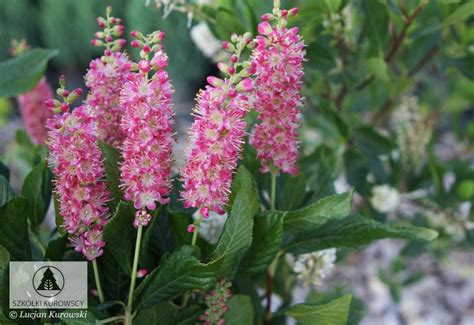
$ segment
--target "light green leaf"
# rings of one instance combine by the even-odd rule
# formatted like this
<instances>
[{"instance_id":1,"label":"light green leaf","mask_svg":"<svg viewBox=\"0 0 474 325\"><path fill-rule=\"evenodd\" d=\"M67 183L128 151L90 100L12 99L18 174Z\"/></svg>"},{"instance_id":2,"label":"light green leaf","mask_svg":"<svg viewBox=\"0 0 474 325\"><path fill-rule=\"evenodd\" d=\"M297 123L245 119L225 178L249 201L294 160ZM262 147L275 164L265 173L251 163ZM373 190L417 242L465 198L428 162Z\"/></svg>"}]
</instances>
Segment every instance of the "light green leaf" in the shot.
<instances>
[{"instance_id":1,"label":"light green leaf","mask_svg":"<svg viewBox=\"0 0 474 325\"><path fill-rule=\"evenodd\" d=\"M4 97L15 96L30 90L34 87L43 75L47 65L47 61L59 53L55 50L37 48L30 51L23 55L4 62L0 63L0 97Z\"/></svg>"},{"instance_id":2,"label":"light green leaf","mask_svg":"<svg viewBox=\"0 0 474 325\"><path fill-rule=\"evenodd\" d=\"M27 261L31 259L31 249L28 235L27 208L28 201L24 198L18 197L7 202L7 203L0 207L0 245L7 249L13 261Z\"/></svg>"},{"instance_id":3,"label":"light green leaf","mask_svg":"<svg viewBox=\"0 0 474 325\"><path fill-rule=\"evenodd\" d=\"M127 274L131 274L132 268L134 249L136 235L136 231L133 226L134 216L134 210L130 203L120 202L118 206L115 214L108 224L104 227L104 241L106 242L107 248L110 251L122 268Z\"/></svg>"},{"instance_id":4,"label":"light green leaf","mask_svg":"<svg viewBox=\"0 0 474 325\"><path fill-rule=\"evenodd\" d=\"M0 175L0 207L11 199L15 197L15 194L8 181L3 175Z\"/></svg>"},{"instance_id":5,"label":"light green leaf","mask_svg":"<svg viewBox=\"0 0 474 325\"><path fill-rule=\"evenodd\" d=\"M341 5L342 0L324 0L329 10L334 13L338 11Z\"/></svg>"},{"instance_id":6,"label":"light green leaf","mask_svg":"<svg viewBox=\"0 0 474 325\"><path fill-rule=\"evenodd\" d=\"M265 271L275 258L280 248L283 237L283 220L286 214L287 213L275 212L266 212L259 215L254 218L253 240L252 245L242 260L239 271L239 275L257 274Z\"/></svg>"},{"instance_id":7,"label":"light green leaf","mask_svg":"<svg viewBox=\"0 0 474 325\"><path fill-rule=\"evenodd\" d=\"M120 188L120 173L119 166L121 162L120 152L115 148L100 140L99 144L103 157L104 161L105 173L107 181L107 187L112 195L112 200L108 203L113 211L116 208L123 196L123 194Z\"/></svg>"},{"instance_id":8,"label":"light green leaf","mask_svg":"<svg viewBox=\"0 0 474 325\"><path fill-rule=\"evenodd\" d=\"M285 211L297 209L301 206L303 201L305 197L306 183L306 176L304 173L300 173L296 176L292 176L284 174L278 178L278 185L276 205L277 209Z\"/></svg>"},{"instance_id":9,"label":"light green leaf","mask_svg":"<svg viewBox=\"0 0 474 325\"><path fill-rule=\"evenodd\" d=\"M342 297L325 304L316 305L312 304L300 304L292 306L279 312L277 315L286 315L295 318L298 322L298 324L305 325L311 325L315 324L322 325L345 325L347 322L352 295L346 295Z\"/></svg>"},{"instance_id":10,"label":"light green leaf","mask_svg":"<svg viewBox=\"0 0 474 325\"><path fill-rule=\"evenodd\" d=\"M21 195L27 199L28 203L29 216L32 226L37 226L42 223L48 210L51 199L52 191L52 173L47 166L45 161L42 161L26 176L21 193Z\"/></svg>"},{"instance_id":11,"label":"light green leaf","mask_svg":"<svg viewBox=\"0 0 474 325\"><path fill-rule=\"evenodd\" d=\"M224 315L224 320L226 325L233 325L254 324L254 312L250 296L244 295L239 294L232 297L227 303L228 307L228 311Z\"/></svg>"},{"instance_id":12,"label":"light green leaf","mask_svg":"<svg viewBox=\"0 0 474 325\"><path fill-rule=\"evenodd\" d=\"M389 80L388 68L386 63L384 59L379 57L372 57L367 60L367 70L369 73L374 75L376 79L384 82L388 82Z\"/></svg>"},{"instance_id":13,"label":"light green leaf","mask_svg":"<svg viewBox=\"0 0 474 325\"><path fill-rule=\"evenodd\" d=\"M292 233L306 232L307 231L323 224L329 220L332 219L342 218L346 216L351 212L352 192L348 192L340 194L327 197L305 207L295 211L291 211L287 213L284 219L284 228L285 232Z\"/></svg>"},{"instance_id":14,"label":"light green leaf","mask_svg":"<svg viewBox=\"0 0 474 325\"><path fill-rule=\"evenodd\" d=\"M376 240L388 238L430 241L434 239L438 236L437 232L426 228L416 227L405 227L393 225L386 225L362 216L356 215L342 219L329 221L316 229L300 234L284 245L284 249L288 252L296 254L301 254L334 247L338 248L343 247L356 247L367 244Z\"/></svg>"}]
</instances>

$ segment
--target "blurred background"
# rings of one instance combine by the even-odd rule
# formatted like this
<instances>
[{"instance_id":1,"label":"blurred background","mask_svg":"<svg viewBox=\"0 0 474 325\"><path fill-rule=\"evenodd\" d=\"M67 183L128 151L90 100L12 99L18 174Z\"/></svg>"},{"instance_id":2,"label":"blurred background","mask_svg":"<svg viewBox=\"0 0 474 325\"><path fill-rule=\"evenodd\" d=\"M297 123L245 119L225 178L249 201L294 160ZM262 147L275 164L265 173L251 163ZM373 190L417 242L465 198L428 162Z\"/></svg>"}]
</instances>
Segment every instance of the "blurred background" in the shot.
<instances>
[{"instance_id":1,"label":"blurred background","mask_svg":"<svg viewBox=\"0 0 474 325\"><path fill-rule=\"evenodd\" d=\"M458 0L296 0L282 2L285 7L299 6L301 12L291 23L299 27L307 45L304 92L306 99L301 137L303 141L301 166L306 176L306 185L320 196L356 189L355 210L380 221L430 227L440 231L440 238L429 244L409 243L389 240L379 241L362 250L339 250L335 266L331 262L329 275L317 286L301 287L293 293L293 301L317 301L321 295L350 291L357 297L359 313L350 323L378 324L474 324L474 213L472 207L474 196L474 2ZM126 31L137 30L149 32L159 29L166 32L165 46L170 59L170 75L176 89L175 101L178 141L176 162L182 161L181 153L187 128L192 121L191 113L196 92L205 85L206 75L218 73L214 66L223 55L219 42L229 38L231 32L255 31L260 15L271 10L272 1L244 0L127 0L0 0L0 61L8 60L11 39L26 39L32 47L58 49L58 54L49 62L46 76L52 88L56 88L59 74L66 74L69 88L84 87L83 77L91 60L101 55L101 50L89 45L97 28L96 17L103 14L107 5L113 5L113 16L123 17ZM31 168L31 152L25 150L22 121L14 98L0 98L0 153L2 162L11 168L11 182L17 191L24 177ZM129 54L135 59L138 53L128 47Z\"/></svg>"}]
</instances>

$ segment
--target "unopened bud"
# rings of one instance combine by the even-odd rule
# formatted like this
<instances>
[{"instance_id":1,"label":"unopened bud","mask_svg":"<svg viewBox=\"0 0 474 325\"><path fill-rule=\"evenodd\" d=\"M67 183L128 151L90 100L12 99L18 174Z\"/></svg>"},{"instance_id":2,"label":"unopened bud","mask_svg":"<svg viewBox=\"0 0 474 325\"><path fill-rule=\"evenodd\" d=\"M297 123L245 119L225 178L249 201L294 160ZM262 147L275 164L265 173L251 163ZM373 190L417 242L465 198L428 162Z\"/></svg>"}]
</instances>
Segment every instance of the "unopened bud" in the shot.
<instances>
[{"instance_id":1,"label":"unopened bud","mask_svg":"<svg viewBox=\"0 0 474 325\"><path fill-rule=\"evenodd\" d=\"M217 62L217 67L221 72L225 73L229 73L229 66L227 64L220 62L218 64Z\"/></svg>"},{"instance_id":2,"label":"unopened bud","mask_svg":"<svg viewBox=\"0 0 474 325\"><path fill-rule=\"evenodd\" d=\"M223 80L213 76L208 76L207 79L208 84L214 87L219 87L223 85L224 83L224 81Z\"/></svg>"},{"instance_id":3,"label":"unopened bud","mask_svg":"<svg viewBox=\"0 0 474 325\"><path fill-rule=\"evenodd\" d=\"M299 10L299 8L295 7L291 9L290 9L288 13L288 16L291 17L292 17L298 14Z\"/></svg>"},{"instance_id":4,"label":"unopened bud","mask_svg":"<svg viewBox=\"0 0 474 325\"><path fill-rule=\"evenodd\" d=\"M272 33L273 32L273 28L272 27L268 22L264 21L258 25L258 32L263 35L268 35Z\"/></svg>"},{"instance_id":5,"label":"unopened bud","mask_svg":"<svg viewBox=\"0 0 474 325\"><path fill-rule=\"evenodd\" d=\"M254 86L253 84L253 80L249 78L245 78L237 84L236 89L239 92L247 92L252 91Z\"/></svg>"}]
</instances>

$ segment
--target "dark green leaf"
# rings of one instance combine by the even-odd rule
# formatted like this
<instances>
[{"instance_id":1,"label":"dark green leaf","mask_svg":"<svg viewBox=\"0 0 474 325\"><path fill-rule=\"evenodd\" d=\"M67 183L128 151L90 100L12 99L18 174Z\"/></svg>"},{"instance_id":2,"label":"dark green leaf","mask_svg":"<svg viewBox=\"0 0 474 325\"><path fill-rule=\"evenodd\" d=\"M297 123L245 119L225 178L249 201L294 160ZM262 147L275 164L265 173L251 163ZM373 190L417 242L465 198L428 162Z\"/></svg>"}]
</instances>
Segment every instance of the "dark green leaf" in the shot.
<instances>
[{"instance_id":1,"label":"dark green leaf","mask_svg":"<svg viewBox=\"0 0 474 325\"><path fill-rule=\"evenodd\" d=\"M0 63L0 97L4 97L15 96L30 90L36 85L44 73L48 60L56 55L58 51L38 48L30 51L23 55L4 62Z\"/></svg>"},{"instance_id":2,"label":"dark green leaf","mask_svg":"<svg viewBox=\"0 0 474 325\"><path fill-rule=\"evenodd\" d=\"M179 325L195 325L197 322L198 317L204 313L204 312L200 306L196 305L191 305L184 309L179 312L177 317L176 320L176 324Z\"/></svg>"},{"instance_id":3,"label":"dark green leaf","mask_svg":"<svg viewBox=\"0 0 474 325\"><path fill-rule=\"evenodd\" d=\"M220 39L225 40L229 39L232 33L242 34L247 31L242 23L234 13L223 10L219 10L219 11L216 17L216 22L215 26L217 34Z\"/></svg>"},{"instance_id":4,"label":"dark green leaf","mask_svg":"<svg viewBox=\"0 0 474 325\"><path fill-rule=\"evenodd\" d=\"M134 209L130 203L120 202L114 216L104 228L104 240L106 243L107 247L125 272L131 275L132 268L134 249L136 235L136 231L133 226L134 216Z\"/></svg>"},{"instance_id":5,"label":"dark green leaf","mask_svg":"<svg viewBox=\"0 0 474 325\"><path fill-rule=\"evenodd\" d=\"M224 320L226 325L233 325L254 324L254 312L251 300L249 296L239 294L232 297L227 304L229 309L224 315Z\"/></svg>"},{"instance_id":6,"label":"dark green leaf","mask_svg":"<svg viewBox=\"0 0 474 325\"><path fill-rule=\"evenodd\" d=\"M277 209L285 211L292 210L299 208L304 200L306 187L306 175L303 173L301 173L296 176L292 176L284 174L280 176L278 180L276 205Z\"/></svg>"},{"instance_id":7,"label":"dark green leaf","mask_svg":"<svg viewBox=\"0 0 474 325\"><path fill-rule=\"evenodd\" d=\"M257 215L254 219L253 240L252 245L243 259L238 274L240 275L257 274L265 271L275 258L280 248L283 237L283 220L285 216L285 213L275 212L267 212Z\"/></svg>"},{"instance_id":8,"label":"dark green leaf","mask_svg":"<svg viewBox=\"0 0 474 325\"><path fill-rule=\"evenodd\" d=\"M11 200L5 204L0 209L0 245L7 249L11 256L12 260L17 261L28 261L31 257L31 249L28 234L28 224L27 219L28 212L27 207L28 201L24 198L19 197Z\"/></svg>"},{"instance_id":9,"label":"dark green leaf","mask_svg":"<svg viewBox=\"0 0 474 325\"><path fill-rule=\"evenodd\" d=\"M99 145L103 155L105 171L107 182L107 187L112 195L112 200L108 203L113 211L116 208L123 196L122 192L119 187L120 183L120 173L119 166L121 162L120 152L115 148L100 140Z\"/></svg>"},{"instance_id":10,"label":"dark green leaf","mask_svg":"<svg viewBox=\"0 0 474 325\"><path fill-rule=\"evenodd\" d=\"M171 298L184 292L199 289L206 289L215 281L215 269L208 268L197 259L195 255L195 247L188 246L184 246L173 253L139 285L136 292L137 300L135 300L139 309L143 310Z\"/></svg>"},{"instance_id":11,"label":"dark green leaf","mask_svg":"<svg viewBox=\"0 0 474 325\"><path fill-rule=\"evenodd\" d=\"M0 207L11 199L15 197L15 194L13 190L10 186L8 180L2 175L0 175Z\"/></svg>"},{"instance_id":12,"label":"dark green leaf","mask_svg":"<svg viewBox=\"0 0 474 325\"><path fill-rule=\"evenodd\" d=\"M378 0L365 0L361 2L362 10L364 14L365 20L365 31L373 49L374 54L384 53L384 50L386 47L388 36L388 28L389 16L387 11L387 7Z\"/></svg>"},{"instance_id":13,"label":"dark green leaf","mask_svg":"<svg viewBox=\"0 0 474 325\"><path fill-rule=\"evenodd\" d=\"M8 181L10 176L10 171L8 167L2 162L0 160L0 176L2 176L6 178Z\"/></svg>"},{"instance_id":14,"label":"dark green leaf","mask_svg":"<svg viewBox=\"0 0 474 325\"><path fill-rule=\"evenodd\" d=\"M178 313L178 309L174 306L167 302L163 302L151 307L143 310L139 312L138 316L133 320L134 323L139 324L175 324L175 319Z\"/></svg>"},{"instance_id":15,"label":"dark green leaf","mask_svg":"<svg viewBox=\"0 0 474 325\"><path fill-rule=\"evenodd\" d=\"M64 255L68 249L68 239L67 235L65 235L55 239L49 240L44 259L46 260L55 261L62 261Z\"/></svg>"},{"instance_id":16,"label":"dark green leaf","mask_svg":"<svg viewBox=\"0 0 474 325\"><path fill-rule=\"evenodd\" d=\"M47 166L45 161L40 163L26 176L21 193L28 201L29 218L33 227L37 226L41 224L46 214L51 200L52 182L52 173Z\"/></svg>"},{"instance_id":17,"label":"dark green leaf","mask_svg":"<svg viewBox=\"0 0 474 325\"><path fill-rule=\"evenodd\" d=\"M350 216L341 220L331 220L316 229L298 235L291 239L291 242L286 243L284 249L295 254L301 254L334 247L338 248L343 247L356 247L367 244L376 240L388 238L430 241L438 236L437 232L426 228L416 227L404 227L393 225L386 225L365 217L357 215L355 216Z\"/></svg>"},{"instance_id":18,"label":"dark green leaf","mask_svg":"<svg viewBox=\"0 0 474 325\"><path fill-rule=\"evenodd\" d=\"M352 192L348 192L327 197L296 211L291 211L287 213L284 219L284 228L285 232L292 233L306 232L307 231L323 224L327 222L328 220L342 218L346 216L351 212Z\"/></svg>"},{"instance_id":19,"label":"dark green leaf","mask_svg":"<svg viewBox=\"0 0 474 325\"><path fill-rule=\"evenodd\" d=\"M252 204L248 207L251 214L255 214L259 211L260 207L259 199L256 182L252 175L245 166L240 166L232 184L232 188L229 202L232 206L234 202L237 195L241 190L248 191L248 197L252 198L249 203Z\"/></svg>"},{"instance_id":20,"label":"dark green leaf","mask_svg":"<svg viewBox=\"0 0 474 325\"><path fill-rule=\"evenodd\" d=\"M351 295L346 295L323 305L307 304L301 304L295 305L281 311L276 315L286 315L295 318L298 322L298 324L307 325L319 324L322 325L345 325L347 321L352 297Z\"/></svg>"}]
</instances>

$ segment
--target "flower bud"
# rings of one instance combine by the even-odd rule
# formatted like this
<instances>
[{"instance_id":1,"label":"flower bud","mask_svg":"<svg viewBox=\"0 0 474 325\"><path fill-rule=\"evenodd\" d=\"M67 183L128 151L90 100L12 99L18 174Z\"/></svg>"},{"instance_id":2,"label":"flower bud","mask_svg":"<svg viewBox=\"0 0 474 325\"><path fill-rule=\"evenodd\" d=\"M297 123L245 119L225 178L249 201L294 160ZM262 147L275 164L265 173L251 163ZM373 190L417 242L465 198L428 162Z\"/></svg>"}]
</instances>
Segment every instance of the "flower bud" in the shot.
<instances>
[{"instance_id":1,"label":"flower bud","mask_svg":"<svg viewBox=\"0 0 474 325\"><path fill-rule=\"evenodd\" d=\"M237 84L236 89L239 92L248 92L252 91L254 86L253 84L253 80L249 78L245 78Z\"/></svg>"},{"instance_id":2,"label":"flower bud","mask_svg":"<svg viewBox=\"0 0 474 325\"><path fill-rule=\"evenodd\" d=\"M60 106L61 112L64 112L62 113L69 111L69 106L66 102L62 102Z\"/></svg>"},{"instance_id":3,"label":"flower bud","mask_svg":"<svg viewBox=\"0 0 474 325\"><path fill-rule=\"evenodd\" d=\"M299 8L295 7L291 9L290 9L288 13L288 16L291 17L296 16L298 14L299 10Z\"/></svg>"},{"instance_id":4,"label":"flower bud","mask_svg":"<svg viewBox=\"0 0 474 325\"><path fill-rule=\"evenodd\" d=\"M188 224L187 231L187 232L192 233L193 233L195 229L195 225L194 224L190 224L189 226Z\"/></svg>"},{"instance_id":5,"label":"flower bud","mask_svg":"<svg viewBox=\"0 0 474 325\"><path fill-rule=\"evenodd\" d=\"M100 39L105 37L105 36L104 32L96 32L95 35L95 37Z\"/></svg>"},{"instance_id":6,"label":"flower bud","mask_svg":"<svg viewBox=\"0 0 474 325\"><path fill-rule=\"evenodd\" d=\"M230 61L233 63L236 63L238 60L238 56L234 54L230 57Z\"/></svg>"},{"instance_id":7,"label":"flower bud","mask_svg":"<svg viewBox=\"0 0 474 325\"><path fill-rule=\"evenodd\" d=\"M263 15L262 14L261 19L264 21L271 21L275 18L272 14L268 13L267 13Z\"/></svg>"},{"instance_id":8,"label":"flower bud","mask_svg":"<svg viewBox=\"0 0 474 325\"><path fill-rule=\"evenodd\" d=\"M148 272L148 270L146 269L139 269L137 272L137 278L142 278L146 276Z\"/></svg>"},{"instance_id":9,"label":"flower bud","mask_svg":"<svg viewBox=\"0 0 474 325\"><path fill-rule=\"evenodd\" d=\"M264 21L258 25L258 32L263 35L268 35L272 33L273 32L273 28L272 27L268 22Z\"/></svg>"},{"instance_id":10,"label":"flower bud","mask_svg":"<svg viewBox=\"0 0 474 325\"><path fill-rule=\"evenodd\" d=\"M217 67L221 72L225 73L229 73L229 68L227 64L220 62L218 64L217 62Z\"/></svg>"},{"instance_id":11,"label":"flower bud","mask_svg":"<svg viewBox=\"0 0 474 325\"><path fill-rule=\"evenodd\" d=\"M244 40L246 44L249 44L252 40L252 34L248 32L244 34L243 37Z\"/></svg>"},{"instance_id":12,"label":"flower bud","mask_svg":"<svg viewBox=\"0 0 474 325\"><path fill-rule=\"evenodd\" d=\"M239 37L236 33L232 33L231 37L231 41L234 43L238 42L239 41Z\"/></svg>"},{"instance_id":13,"label":"flower bud","mask_svg":"<svg viewBox=\"0 0 474 325\"><path fill-rule=\"evenodd\" d=\"M151 68L150 63L150 62L146 60L142 60L138 62L138 66L139 70L145 73L149 72Z\"/></svg>"},{"instance_id":14,"label":"flower bud","mask_svg":"<svg viewBox=\"0 0 474 325\"><path fill-rule=\"evenodd\" d=\"M133 40L132 42L131 40L131 45L132 47L137 48L140 46L140 42L137 40Z\"/></svg>"},{"instance_id":15,"label":"flower bud","mask_svg":"<svg viewBox=\"0 0 474 325\"><path fill-rule=\"evenodd\" d=\"M224 81L223 80L213 76L208 76L207 79L208 84L214 87L219 87L223 85L224 83Z\"/></svg>"}]
</instances>

